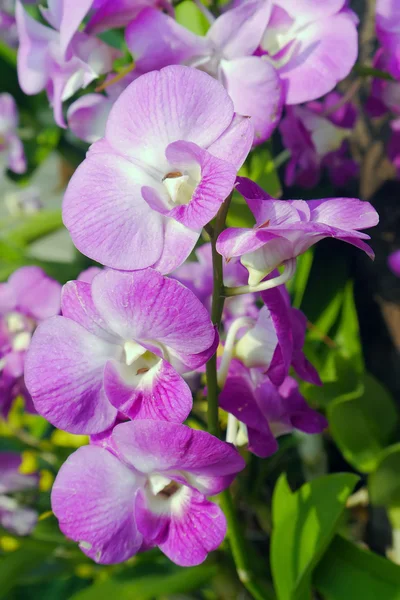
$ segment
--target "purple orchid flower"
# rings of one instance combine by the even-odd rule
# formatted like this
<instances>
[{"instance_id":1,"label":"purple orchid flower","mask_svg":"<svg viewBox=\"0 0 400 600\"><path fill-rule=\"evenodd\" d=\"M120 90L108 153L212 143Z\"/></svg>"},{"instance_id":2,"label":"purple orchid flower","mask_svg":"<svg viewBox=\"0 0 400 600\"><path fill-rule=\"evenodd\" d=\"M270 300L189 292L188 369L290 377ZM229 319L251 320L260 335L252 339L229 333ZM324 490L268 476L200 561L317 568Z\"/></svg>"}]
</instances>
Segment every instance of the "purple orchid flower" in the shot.
<instances>
[{"instance_id":1,"label":"purple orchid flower","mask_svg":"<svg viewBox=\"0 0 400 600\"><path fill-rule=\"evenodd\" d=\"M246 427L240 426L236 440L237 446L248 442L248 449L256 455L263 458L271 455L278 450L277 437L297 429L310 434L319 433L328 425L324 417L309 407L305 400L299 391L297 382L291 377L286 377L279 387L275 386L259 369L253 368L249 369L239 360L235 358L231 362L227 379L219 397L220 406L229 413L238 419Z\"/></svg>"},{"instance_id":2,"label":"purple orchid flower","mask_svg":"<svg viewBox=\"0 0 400 600\"><path fill-rule=\"evenodd\" d=\"M27 266L19 269L12 274L7 283L0 283L0 411L3 416L7 416L13 401L20 394L25 400L26 409L35 413L31 398L25 386L24 377L25 356L30 343L33 331L37 323L60 312L61 285L47 276L38 266Z\"/></svg>"},{"instance_id":3,"label":"purple orchid flower","mask_svg":"<svg viewBox=\"0 0 400 600\"><path fill-rule=\"evenodd\" d=\"M242 115L250 116L254 126L255 143L268 139L279 121L283 102L283 96L279 77L271 63L253 54L259 45L271 11L271 4L269 0L247 0L244 4L221 15L211 26L205 37L195 35L179 24L172 18L152 8L144 9L126 30L126 41L140 71L145 72L173 64L186 64L201 69L217 79L224 85L233 101L235 112Z\"/></svg>"},{"instance_id":4,"label":"purple orchid flower","mask_svg":"<svg viewBox=\"0 0 400 600\"><path fill-rule=\"evenodd\" d=\"M52 508L65 535L78 542L83 552L99 563L107 564L121 562L133 556L143 547L158 546L172 561L181 566L192 566L203 562L209 552L217 548L225 537L226 523L222 510L206 498L220 492L229 486L238 472L244 468L245 462L233 447L205 432L191 429L185 425L149 420L139 420L116 425L106 448L95 445L82 447L69 457L58 473L52 492Z\"/></svg>"},{"instance_id":5,"label":"purple orchid flower","mask_svg":"<svg viewBox=\"0 0 400 600\"><path fill-rule=\"evenodd\" d=\"M260 53L275 66L284 85L286 104L297 104L316 99L332 91L335 86L349 74L356 61L358 52L357 17L347 6L346 0L272 0L273 9L260 44ZM240 4L246 4L246 0L240 0Z\"/></svg>"},{"instance_id":6,"label":"purple orchid flower","mask_svg":"<svg viewBox=\"0 0 400 600\"><path fill-rule=\"evenodd\" d=\"M388 265L393 274L400 278L400 250L397 250L395 251L389 255L388 260Z\"/></svg>"},{"instance_id":7,"label":"purple orchid flower","mask_svg":"<svg viewBox=\"0 0 400 600\"><path fill-rule=\"evenodd\" d=\"M274 386L281 386L289 373L289 367L293 366L297 374L304 380L317 385L321 385L321 381L317 372L304 355L303 348L305 339L306 319L302 312L290 306L290 297L284 285L262 292L261 295L264 305L259 311L256 319L246 318L241 317L233 322L227 334L223 358L220 365L219 378L222 384L225 379L229 365L229 357L234 356L242 362L246 367L260 369L269 379Z\"/></svg>"},{"instance_id":8,"label":"purple orchid flower","mask_svg":"<svg viewBox=\"0 0 400 600\"><path fill-rule=\"evenodd\" d=\"M304 106L298 106L288 107L279 127L285 147L292 153L285 174L285 185L290 186L295 184L308 188L316 186L320 180L322 168L326 167L334 185L338 187L344 187L350 179L356 176L359 170L357 163L348 156L348 145L347 140L353 129L357 116L356 108L350 103L340 104L342 97L338 92L332 92L321 102L313 101Z\"/></svg>"},{"instance_id":9,"label":"purple orchid flower","mask_svg":"<svg viewBox=\"0 0 400 600\"><path fill-rule=\"evenodd\" d=\"M197 261L186 262L170 275L179 281L193 292L210 312L213 287L213 277L211 243L206 243L196 249L195 253ZM225 327L229 327L233 320L240 317L245 316L256 318L258 314L259 310L256 305L257 298L255 294L244 294L234 297L226 298L224 303L223 322ZM246 284L247 280L247 272L238 259L232 259L229 263L224 261L223 269L224 275L224 285L230 287L238 286Z\"/></svg>"},{"instance_id":10,"label":"purple orchid flower","mask_svg":"<svg viewBox=\"0 0 400 600\"><path fill-rule=\"evenodd\" d=\"M387 153L390 160L393 164L396 169L398 178L400 175L400 117L391 121L390 124L391 132L392 132L387 145Z\"/></svg>"},{"instance_id":11,"label":"purple orchid flower","mask_svg":"<svg viewBox=\"0 0 400 600\"><path fill-rule=\"evenodd\" d=\"M400 6L397 0L377 0L376 7L376 30L377 36L384 50L387 57L387 69L395 79L400 79Z\"/></svg>"},{"instance_id":12,"label":"purple orchid flower","mask_svg":"<svg viewBox=\"0 0 400 600\"><path fill-rule=\"evenodd\" d=\"M327 237L332 237L349 243L364 251L373 259L374 255L372 249L362 240L371 239L368 235L359 231L377 225L379 219L378 214L370 203L353 198L333 198L307 201L299 200L282 201L273 199L256 184L245 178L239 177L237 189L245 198L256 219L256 224L252 229L242 228L229 228L222 232L217 241L217 251L228 260L232 257L241 257L241 262L249 270L249 285L254 286L279 265L301 254L318 241Z\"/></svg>"},{"instance_id":13,"label":"purple orchid flower","mask_svg":"<svg viewBox=\"0 0 400 600\"><path fill-rule=\"evenodd\" d=\"M202 227L212 219L233 188L237 171L244 161L251 147L253 132L250 120L234 115L232 102L222 86L206 74L188 67L172 66L142 76L129 85L115 103L108 118L105 137L92 145L86 158L73 175L66 192L63 205L63 218L77 248L91 258L109 267L127 270L141 269L152 266L164 274L173 271L188 257L200 235Z\"/></svg>"},{"instance_id":14,"label":"purple orchid flower","mask_svg":"<svg viewBox=\"0 0 400 600\"><path fill-rule=\"evenodd\" d=\"M163 10L172 15L174 14L173 8L170 0L93 0L93 13L86 27L86 32L91 33L100 33L109 29L126 27L139 13L143 8L150 7L157 8Z\"/></svg>"},{"instance_id":15,"label":"purple orchid flower","mask_svg":"<svg viewBox=\"0 0 400 600\"><path fill-rule=\"evenodd\" d=\"M21 88L27 95L34 95L45 89L53 107L55 120L60 127L67 127L62 112L62 103L80 89L85 87L101 74L111 71L113 61L119 54L118 52L101 41L78 30L79 25L90 7L92 0L83 0L79 2L71 2L67 0L51 0L47 9L42 9L42 14L52 28L46 26L36 21L24 10L19 0L16 5L16 15L19 38L18 65L18 77Z\"/></svg>"},{"instance_id":16,"label":"purple orchid flower","mask_svg":"<svg viewBox=\"0 0 400 600\"><path fill-rule=\"evenodd\" d=\"M389 110L397 116L400 116L400 83L396 81L392 81L379 78L374 78L372 82L371 91L366 103L366 109L371 118L385 116ZM381 47L376 53L373 60L373 67L388 73L390 66L390 55Z\"/></svg>"},{"instance_id":17,"label":"purple orchid flower","mask_svg":"<svg viewBox=\"0 0 400 600\"><path fill-rule=\"evenodd\" d=\"M8 168L14 172L20 174L26 172L26 160L23 145L17 134L18 120L18 110L14 99L9 93L2 93L0 96L0 155L2 155L0 169L0 176Z\"/></svg>"},{"instance_id":18,"label":"purple orchid flower","mask_svg":"<svg viewBox=\"0 0 400 600\"><path fill-rule=\"evenodd\" d=\"M126 418L150 418L182 422L188 415L192 406L192 394L180 374L194 370L204 364L214 353L218 344L218 336L206 310L195 296L177 281L164 277L152 269L131 273L126 273L108 270L95 275L91 285L82 281L69 282L63 287L62 302L62 317L54 317L41 324L35 332L27 358L25 378L37 410L55 426L73 433L95 434L104 431L115 423L119 413Z\"/></svg>"},{"instance_id":19,"label":"purple orchid flower","mask_svg":"<svg viewBox=\"0 0 400 600\"><path fill-rule=\"evenodd\" d=\"M10 494L23 491L34 489L38 486L39 478L37 474L23 474L19 472L22 460L20 455L12 452L0 452L0 523L2 527L15 534L21 536L28 535L33 529L36 524L38 515L36 511L30 508L21 506Z\"/></svg>"}]
</instances>

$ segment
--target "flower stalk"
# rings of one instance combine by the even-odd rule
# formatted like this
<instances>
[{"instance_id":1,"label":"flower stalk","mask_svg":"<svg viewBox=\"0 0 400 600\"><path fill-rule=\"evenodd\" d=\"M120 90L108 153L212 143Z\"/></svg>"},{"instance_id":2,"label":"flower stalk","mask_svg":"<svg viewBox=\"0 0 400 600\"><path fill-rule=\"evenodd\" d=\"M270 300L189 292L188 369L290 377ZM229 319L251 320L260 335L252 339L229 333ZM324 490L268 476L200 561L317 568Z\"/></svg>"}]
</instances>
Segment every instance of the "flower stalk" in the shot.
<instances>
[{"instance_id":1,"label":"flower stalk","mask_svg":"<svg viewBox=\"0 0 400 600\"><path fill-rule=\"evenodd\" d=\"M228 526L228 537L238 576L242 583L255 600L273 600L275 597L272 591L257 582L250 564L250 556L245 538L239 522L232 496L228 488L219 495L220 505L224 512ZM211 315L213 324L220 328L224 303L223 268L222 257L216 250L216 242L220 232L224 229L226 217L228 212L232 193L225 201L218 212L213 229L208 228L212 246L213 272L213 289ZM220 431L218 419L218 399L219 389L218 384L216 354L207 362L206 370L208 397L208 432L220 438Z\"/></svg>"}]
</instances>

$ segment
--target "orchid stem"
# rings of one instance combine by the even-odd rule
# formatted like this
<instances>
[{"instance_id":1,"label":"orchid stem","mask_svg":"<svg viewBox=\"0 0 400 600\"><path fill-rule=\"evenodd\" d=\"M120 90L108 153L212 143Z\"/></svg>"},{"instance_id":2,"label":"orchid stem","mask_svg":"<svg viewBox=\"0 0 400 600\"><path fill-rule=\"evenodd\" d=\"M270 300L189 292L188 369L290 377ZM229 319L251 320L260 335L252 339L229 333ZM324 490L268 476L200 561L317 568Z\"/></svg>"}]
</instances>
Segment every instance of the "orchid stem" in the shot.
<instances>
[{"instance_id":1,"label":"orchid stem","mask_svg":"<svg viewBox=\"0 0 400 600\"><path fill-rule=\"evenodd\" d=\"M255 580L253 571L251 567L251 560L246 541L240 526L231 494L228 488L219 497L221 506L224 512L228 526L228 537L238 576L243 585L255 600L273 600L275 596L270 589L259 585ZM224 303L223 268L222 257L216 250L216 242L219 235L225 226L225 222L232 195L230 195L222 205L216 217L214 227L209 229L212 247L213 273L213 289L211 315L212 321L216 326L220 328ZM220 430L218 418L218 397L219 391L218 387L216 353L207 363L206 368L208 399L208 430L212 434L220 438Z\"/></svg>"},{"instance_id":2,"label":"orchid stem","mask_svg":"<svg viewBox=\"0 0 400 600\"><path fill-rule=\"evenodd\" d=\"M285 268L282 274L272 279L260 282L259 284L253 286L249 285L234 287L227 287L223 289L223 292L226 297L235 296L250 293L256 293L268 290L279 286L285 283L294 276L296 268L296 258L288 259L284 264Z\"/></svg>"}]
</instances>

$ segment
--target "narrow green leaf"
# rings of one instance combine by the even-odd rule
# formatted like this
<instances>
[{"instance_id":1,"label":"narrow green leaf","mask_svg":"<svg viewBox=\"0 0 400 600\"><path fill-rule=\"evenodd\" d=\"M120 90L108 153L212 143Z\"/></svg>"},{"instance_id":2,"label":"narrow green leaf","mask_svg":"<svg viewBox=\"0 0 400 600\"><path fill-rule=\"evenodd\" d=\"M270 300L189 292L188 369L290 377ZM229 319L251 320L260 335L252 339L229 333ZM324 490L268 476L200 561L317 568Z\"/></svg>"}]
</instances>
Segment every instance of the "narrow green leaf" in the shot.
<instances>
[{"instance_id":1,"label":"narrow green leaf","mask_svg":"<svg viewBox=\"0 0 400 600\"><path fill-rule=\"evenodd\" d=\"M281 477L276 487L273 500L273 527L271 543L271 565L276 592L279 600L301 600L311 598L310 583L312 572L333 537L345 507L345 503L359 478L354 474L344 473L321 477L303 485L297 492L291 494L285 479Z\"/></svg>"},{"instance_id":2,"label":"narrow green leaf","mask_svg":"<svg viewBox=\"0 0 400 600\"><path fill-rule=\"evenodd\" d=\"M174 572L166 574L152 573L146 576L142 576L125 581L115 579L111 579L94 585L74 595L70 600L96 600L110 598L114 598L120 600L151 600L156 597L193 591L201 587L205 584L217 574L217 567L213 565L202 565L198 567L177 569Z\"/></svg>"},{"instance_id":3,"label":"narrow green leaf","mask_svg":"<svg viewBox=\"0 0 400 600\"><path fill-rule=\"evenodd\" d=\"M363 77L371 76L376 78L385 80L394 81L394 79L389 73L373 67L366 65L356 64L354 67L354 71L359 75Z\"/></svg>"},{"instance_id":4,"label":"narrow green leaf","mask_svg":"<svg viewBox=\"0 0 400 600\"><path fill-rule=\"evenodd\" d=\"M328 405L328 417L331 433L334 439L347 461L357 469L363 472L371 472L376 468L382 452L391 440L397 426L398 416L395 404L390 394L383 385L371 375L366 374L361 377L361 385L354 393L339 398Z\"/></svg>"},{"instance_id":5,"label":"narrow green leaf","mask_svg":"<svg viewBox=\"0 0 400 600\"><path fill-rule=\"evenodd\" d=\"M288 288L293 297L292 305L296 308L300 308L306 289L309 277L313 262L314 252L312 248L304 254L298 257L296 271L294 278L289 283Z\"/></svg>"},{"instance_id":6,"label":"narrow green leaf","mask_svg":"<svg viewBox=\"0 0 400 600\"><path fill-rule=\"evenodd\" d=\"M23 247L59 229L63 226L61 212L61 210L44 210L19 220L17 225L2 232L3 238L16 245Z\"/></svg>"},{"instance_id":7,"label":"narrow green leaf","mask_svg":"<svg viewBox=\"0 0 400 600\"><path fill-rule=\"evenodd\" d=\"M336 536L314 573L313 583L326 600L400 600L400 567L372 552L362 549L340 536Z\"/></svg>"}]
</instances>

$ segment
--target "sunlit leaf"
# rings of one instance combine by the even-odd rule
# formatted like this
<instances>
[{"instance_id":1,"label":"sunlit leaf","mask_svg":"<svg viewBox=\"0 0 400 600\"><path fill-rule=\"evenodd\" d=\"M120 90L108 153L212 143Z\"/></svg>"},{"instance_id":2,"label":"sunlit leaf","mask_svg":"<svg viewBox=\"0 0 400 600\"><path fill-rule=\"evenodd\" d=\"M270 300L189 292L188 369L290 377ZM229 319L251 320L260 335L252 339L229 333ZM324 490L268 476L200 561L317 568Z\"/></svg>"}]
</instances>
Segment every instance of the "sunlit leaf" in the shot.
<instances>
[{"instance_id":1,"label":"sunlit leaf","mask_svg":"<svg viewBox=\"0 0 400 600\"><path fill-rule=\"evenodd\" d=\"M358 479L356 475L345 473L321 477L305 484L296 493L291 493L284 474L279 479L273 496L273 527L271 543L271 565L276 592L279 600L303 600L310 598L310 588L312 572L334 535L345 507L345 502L352 491Z\"/></svg>"}]
</instances>

